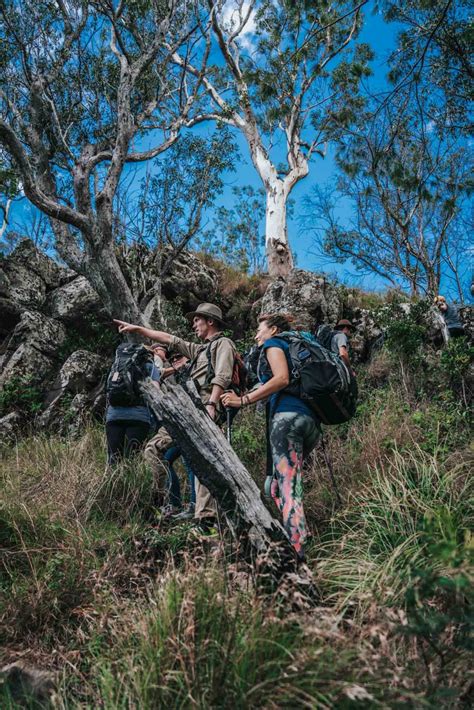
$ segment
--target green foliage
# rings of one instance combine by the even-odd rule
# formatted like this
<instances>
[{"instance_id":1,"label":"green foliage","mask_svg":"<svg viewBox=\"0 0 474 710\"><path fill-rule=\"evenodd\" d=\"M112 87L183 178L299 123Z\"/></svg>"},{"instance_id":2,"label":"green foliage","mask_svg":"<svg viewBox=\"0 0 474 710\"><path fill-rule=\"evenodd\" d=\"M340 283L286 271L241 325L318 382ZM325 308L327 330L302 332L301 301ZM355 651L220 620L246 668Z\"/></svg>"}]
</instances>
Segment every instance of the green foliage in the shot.
<instances>
[{"instance_id":1,"label":"green foliage","mask_svg":"<svg viewBox=\"0 0 474 710\"><path fill-rule=\"evenodd\" d=\"M1 565L0 616L5 635L12 638L28 634L41 634L46 638L60 632L64 624L74 624L74 609L80 604L92 599L92 588L86 581L94 566L94 560L77 530L68 529L60 521L51 521L46 515L39 515L34 518L17 506L9 505L0 509L0 538L3 549L8 551Z\"/></svg>"},{"instance_id":2,"label":"green foliage","mask_svg":"<svg viewBox=\"0 0 474 710\"><path fill-rule=\"evenodd\" d=\"M254 407L241 410L237 415L232 426L233 447L242 461L259 485L262 486L265 475L266 456L265 447L265 414Z\"/></svg>"},{"instance_id":3,"label":"green foliage","mask_svg":"<svg viewBox=\"0 0 474 710\"><path fill-rule=\"evenodd\" d=\"M443 560L432 557L431 546L434 539L427 537L427 531L435 531L437 540L452 540L454 535L458 544L464 545L464 536L473 523L472 509L469 502L473 483L467 478L467 462L456 469L447 470L436 457L424 453L413 445L411 451L395 454L388 463L382 464L370 472L370 477L358 490L354 491L346 509L334 519L322 548L323 557L318 567L329 592L337 596L340 604L345 605L357 599L359 605L373 596L380 602L387 597L394 603L399 603L405 593L407 576L412 568L444 570Z\"/></svg>"},{"instance_id":4,"label":"green foliage","mask_svg":"<svg viewBox=\"0 0 474 710\"><path fill-rule=\"evenodd\" d=\"M75 351L81 349L88 350L100 355L111 356L115 350L121 339L117 332L116 328L112 327L109 321L104 322L94 314L87 314L82 319L80 324L75 327L68 328L66 338L58 349L58 355L63 361Z\"/></svg>"},{"instance_id":5,"label":"green foliage","mask_svg":"<svg viewBox=\"0 0 474 710\"><path fill-rule=\"evenodd\" d=\"M135 519L142 520L148 518L152 515L156 496L155 481L152 473L142 460L135 458L113 467L108 466L100 482L91 496L91 514L93 518L110 520L124 524Z\"/></svg>"},{"instance_id":6,"label":"green foliage","mask_svg":"<svg viewBox=\"0 0 474 710\"><path fill-rule=\"evenodd\" d=\"M160 707L165 706L188 707L190 696L198 707L229 708L263 707L270 696L278 698L278 706L298 706L301 701L328 704L348 677L347 669L352 653L349 649L336 651L319 644L306 649L302 629L293 620L283 624L276 618L267 618L264 606L242 593L229 594L223 577L211 568L204 573L190 574L185 581L173 575L158 592L154 606L135 616L131 633L104 640L97 648L91 671L94 694L111 707Z\"/></svg>"},{"instance_id":7,"label":"green foliage","mask_svg":"<svg viewBox=\"0 0 474 710\"><path fill-rule=\"evenodd\" d=\"M10 379L2 388L0 392L0 417L12 411L17 411L28 416L31 416L40 413L42 406L43 394L31 376L17 376Z\"/></svg>"},{"instance_id":8,"label":"green foliage","mask_svg":"<svg viewBox=\"0 0 474 710\"><path fill-rule=\"evenodd\" d=\"M256 190L250 186L232 188L236 204L232 208L220 207L217 211L212 230L206 231L200 239L198 244L202 250L215 256L238 269L244 272L256 273L262 271L264 266L264 233L262 228L265 194L262 189Z\"/></svg>"},{"instance_id":9,"label":"green foliage","mask_svg":"<svg viewBox=\"0 0 474 710\"><path fill-rule=\"evenodd\" d=\"M380 307L376 313L376 319L384 329L388 348L394 353L406 360L410 360L412 364L422 356L420 350L427 341L428 325L426 316L430 307L429 301L420 300L404 306L395 301Z\"/></svg>"},{"instance_id":10,"label":"green foliage","mask_svg":"<svg viewBox=\"0 0 474 710\"><path fill-rule=\"evenodd\" d=\"M406 624L400 628L400 633L412 640L421 651L428 680L428 697L431 702L442 701L450 697L455 699L460 690L452 687L453 671L457 675L469 666L473 651L474 613L473 554L472 533L456 526L455 521L447 521L440 525L439 519L426 519L425 530L427 546L432 562L428 568L421 569L416 566L409 572L405 594ZM462 676L456 680L462 688Z\"/></svg>"},{"instance_id":11,"label":"green foliage","mask_svg":"<svg viewBox=\"0 0 474 710\"><path fill-rule=\"evenodd\" d=\"M182 303L178 297L172 301L165 301L163 305L163 314L166 325L166 330L184 339L193 341L195 337L191 324L184 314Z\"/></svg>"},{"instance_id":12,"label":"green foliage","mask_svg":"<svg viewBox=\"0 0 474 710\"><path fill-rule=\"evenodd\" d=\"M466 337L450 339L447 345L443 350L441 356L440 367L442 371L452 384L460 384L467 374L470 366L474 359L474 348Z\"/></svg>"}]
</instances>

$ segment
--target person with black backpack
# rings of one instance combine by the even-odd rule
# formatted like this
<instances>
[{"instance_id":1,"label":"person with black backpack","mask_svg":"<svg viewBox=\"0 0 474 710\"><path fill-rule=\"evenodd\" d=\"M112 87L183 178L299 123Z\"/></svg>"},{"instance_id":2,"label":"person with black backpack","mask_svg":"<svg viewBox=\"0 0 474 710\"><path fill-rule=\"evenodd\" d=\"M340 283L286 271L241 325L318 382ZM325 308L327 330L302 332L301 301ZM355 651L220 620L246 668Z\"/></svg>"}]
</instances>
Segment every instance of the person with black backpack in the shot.
<instances>
[{"instance_id":1,"label":"person with black backpack","mask_svg":"<svg viewBox=\"0 0 474 710\"><path fill-rule=\"evenodd\" d=\"M171 334L118 320L114 320L121 333L134 332L168 346L189 359L188 374L195 384L209 416L216 421L225 416L220 400L220 395L232 385L234 374L237 370L237 352L233 341L222 333L226 325L219 307L210 303L202 303L193 311L187 314L188 319L192 321L193 330L203 343L199 344L184 340ZM216 527L216 504L209 491L196 476L195 485L196 498L195 517L198 531L205 535L217 534Z\"/></svg>"},{"instance_id":2,"label":"person with black backpack","mask_svg":"<svg viewBox=\"0 0 474 710\"><path fill-rule=\"evenodd\" d=\"M325 348L333 352L341 358L349 370L354 374L351 366L349 352L349 340L352 334L354 327L352 323L347 319L340 319L334 328L327 324L320 325L316 331L316 337Z\"/></svg>"},{"instance_id":3,"label":"person with black backpack","mask_svg":"<svg viewBox=\"0 0 474 710\"><path fill-rule=\"evenodd\" d=\"M107 378L106 389L107 406L106 415L106 434L108 453L108 463L114 465L123 460L134 456L149 437L154 423L154 417L150 409L140 394L138 388L138 382L144 374L150 375L153 380L158 381L165 354L159 351L154 352L146 346L132 343L121 343L116 350L114 362Z\"/></svg>"},{"instance_id":4,"label":"person with black backpack","mask_svg":"<svg viewBox=\"0 0 474 710\"><path fill-rule=\"evenodd\" d=\"M320 418L311 407L301 398L299 390L289 390L295 368L290 351L290 345L286 336L296 332L291 330L293 317L287 314L266 314L261 316L255 338L262 351L259 359L258 374L262 386L241 397L233 393L226 393L220 398L225 407L244 407L268 398L267 409L267 444L271 457L272 469L270 487L271 496L281 513L284 527L292 544L300 558L304 559L304 545L308 535L308 530L303 505L302 472L303 460L315 446L321 435Z\"/></svg>"}]
</instances>

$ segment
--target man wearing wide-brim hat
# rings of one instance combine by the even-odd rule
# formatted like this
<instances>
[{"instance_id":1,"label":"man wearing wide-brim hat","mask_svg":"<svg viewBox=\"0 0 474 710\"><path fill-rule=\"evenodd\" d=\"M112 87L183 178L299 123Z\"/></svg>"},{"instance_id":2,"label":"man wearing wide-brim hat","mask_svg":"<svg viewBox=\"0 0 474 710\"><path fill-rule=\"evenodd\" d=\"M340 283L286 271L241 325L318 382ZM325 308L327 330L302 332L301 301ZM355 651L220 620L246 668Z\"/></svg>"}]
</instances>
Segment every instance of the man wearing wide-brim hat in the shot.
<instances>
[{"instance_id":1,"label":"man wearing wide-brim hat","mask_svg":"<svg viewBox=\"0 0 474 710\"><path fill-rule=\"evenodd\" d=\"M191 343L171 334L115 320L121 333L134 332L164 344L188 358L191 362L190 376L196 384L203 402L211 418L215 419L221 407L220 397L231 385L236 349L232 340L222 335L222 330L226 327L221 310L217 305L210 303L201 303L195 310L185 315L191 322L194 331L203 344ZM195 484L196 494L195 516L199 521L204 531L211 529L215 522L216 512L215 502L206 487L196 478Z\"/></svg>"},{"instance_id":2,"label":"man wearing wide-brim hat","mask_svg":"<svg viewBox=\"0 0 474 710\"><path fill-rule=\"evenodd\" d=\"M351 372L351 367L349 355L349 339L354 329L353 323L347 319L340 319L335 326L335 333L332 338L331 343L331 350L340 356Z\"/></svg>"}]
</instances>

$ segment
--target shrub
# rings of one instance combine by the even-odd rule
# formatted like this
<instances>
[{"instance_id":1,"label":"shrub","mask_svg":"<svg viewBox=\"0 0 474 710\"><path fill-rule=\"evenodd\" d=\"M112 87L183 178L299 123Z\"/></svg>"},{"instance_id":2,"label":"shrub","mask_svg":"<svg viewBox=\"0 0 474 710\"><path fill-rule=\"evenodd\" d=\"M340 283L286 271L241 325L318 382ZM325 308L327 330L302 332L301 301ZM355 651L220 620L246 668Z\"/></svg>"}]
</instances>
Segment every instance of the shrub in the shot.
<instances>
[{"instance_id":1,"label":"shrub","mask_svg":"<svg viewBox=\"0 0 474 710\"><path fill-rule=\"evenodd\" d=\"M41 412L43 396L41 391L33 379L27 376L16 376L7 381L0 391L0 417L12 411L17 411L26 415L34 415Z\"/></svg>"},{"instance_id":2,"label":"shrub","mask_svg":"<svg viewBox=\"0 0 474 710\"><path fill-rule=\"evenodd\" d=\"M472 526L474 516L469 504L469 492L473 490L467 474L467 461L448 471L435 457L426 454L415 445L410 452L398 453L391 459L373 469L370 476L359 490L352 492L346 510L335 516L322 547L323 556L318 567L327 592L341 607L356 601L361 610L375 598L379 603L400 601L404 593L407 575L412 568L442 570L444 566L442 559L435 559L430 552L435 528L437 538L452 540L454 534L458 545L463 545L465 531Z\"/></svg>"},{"instance_id":3,"label":"shrub","mask_svg":"<svg viewBox=\"0 0 474 710\"><path fill-rule=\"evenodd\" d=\"M115 350L121 339L116 329L111 322L102 320L92 313L82 317L81 322L70 327L67 332L67 337L58 349L58 356L64 361L74 352L80 349L88 350L95 353L110 356Z\"/></svg>"}]
</instances>

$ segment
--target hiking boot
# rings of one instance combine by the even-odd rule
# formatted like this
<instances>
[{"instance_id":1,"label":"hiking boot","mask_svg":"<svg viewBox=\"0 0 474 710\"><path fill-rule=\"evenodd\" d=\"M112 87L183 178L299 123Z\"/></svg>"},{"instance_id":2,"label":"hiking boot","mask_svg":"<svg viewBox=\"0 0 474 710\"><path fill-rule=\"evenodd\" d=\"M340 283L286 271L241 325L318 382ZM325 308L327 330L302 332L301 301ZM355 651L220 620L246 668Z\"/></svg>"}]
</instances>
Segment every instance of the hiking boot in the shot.
<instances>
[{"instance_id":1,"label":"hiking boot","mask_svg":"<svg viewBox=\"0 0 474 710\"><path fill-rule=\"evenodd\" d=\"M217 523L215 519L216 518L206 517L204 518L196 519L192 529L192 533L195 537L200 538L213 538L218 536L218 532Z\"/></svg>"},{"instance_id":2,"label":"hiking boot","mask_svg":"<svg viewBox=\"0 0 474 710\"><path fill-rule=\"evenodd\" d=\"M265 480L264 489L264 494L267 499L272 499L271 489L274 476L272 475L267 475Z\"/></svg>"},{"instance_id":3,"label":"hiking boot","mask_svg":"<svg viewBox=\"0 0 474 710\"><path fill-rule=\"evenodd\" d=\"M194 519L194 506L190 505L186 508L186 509L173 515L173 520L178 521L185 521Z\"/></svg>"},{"instance_id":4,"label":"hiking boot","mask_svg":"<svg viewBox=\"0 0 474 710\"><path fill-rule=\"evenodd\" d=\"M156 512L156 516L161 519L165 519L173 517L180 513L180 508L174 506L169 504L163 506Z\"/></svg>"}]
</instances>

